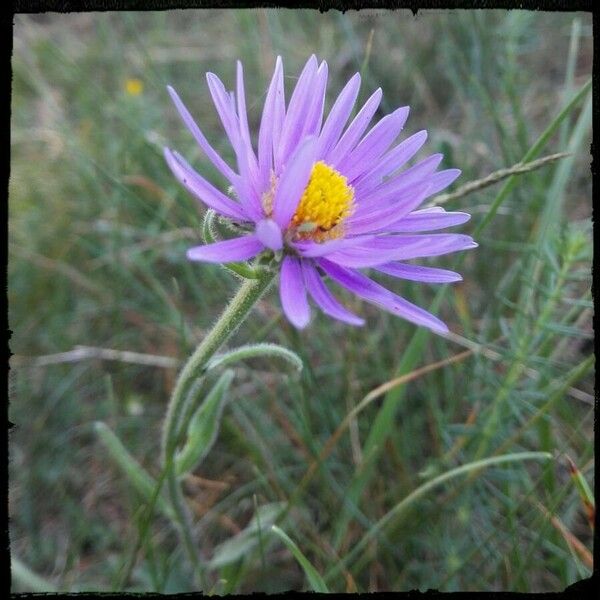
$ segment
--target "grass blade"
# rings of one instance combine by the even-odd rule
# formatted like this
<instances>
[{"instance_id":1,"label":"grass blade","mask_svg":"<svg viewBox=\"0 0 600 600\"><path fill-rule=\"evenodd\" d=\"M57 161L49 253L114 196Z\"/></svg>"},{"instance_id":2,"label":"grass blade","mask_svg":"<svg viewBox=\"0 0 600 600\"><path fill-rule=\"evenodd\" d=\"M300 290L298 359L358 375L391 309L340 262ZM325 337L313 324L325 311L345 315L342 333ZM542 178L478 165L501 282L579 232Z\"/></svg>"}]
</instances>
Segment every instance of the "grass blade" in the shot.
<instances>
[{"instance_id":1,"label":"grass blade","mask_svg":"<svg viewBox=\"0 0 600 600\"><path fill-rule=\"evenodd\" d=\"M351 561L363 550L370 540L378 534L385 526L405 513L423 496L433 489L445 482L465 474L476 473L486 468L504 463L519 462L530 460L547 460L552 459L552 454L545 452L522 452L490 457L463 465L450 470L440 475L420 486L390 510L369 530L347 556L326 575L328 579Z\"/></svg>"},{"instance_id":2,"label":"grass blade","mask_svg":"<svg viewBox=\"0 0 600 600\"><path fill-rule=\"evenodd\" d=\"M521 160L522 164L534 160L543 149L547 143L557 130L563 121L587 94L591 88L591 78L574 96L540 136ZM494 200L489 210L475 229L473 237L477 238L493 219L501 205L515 186L517 181L517 175L512 175L506 182Z\"/></svg>"},{"instance_id":3,"label":"grass blade","mask_svg":"<svg viewBox=\"0 0 600 600\"><path fill-rule=\"evenodd\" d=\"M11 575L13 580L23 592L46 593L55 593L58 591L56 587L34 572L14 555L11 558Z\"/></svg>"},{"instance_id":4,"label":"grass blade","mask_svg":"<svg viewBox=\"0 0 600 600\"><path fill-rule=\"evenodd\" d=\"M322 577L301 551L295 543L285 532L275 525L271 525L271 531L282 540L285 545L292 553L302 568L308 580L313 591L321 593L330 593Z\"/></svg>"}]
</instances>

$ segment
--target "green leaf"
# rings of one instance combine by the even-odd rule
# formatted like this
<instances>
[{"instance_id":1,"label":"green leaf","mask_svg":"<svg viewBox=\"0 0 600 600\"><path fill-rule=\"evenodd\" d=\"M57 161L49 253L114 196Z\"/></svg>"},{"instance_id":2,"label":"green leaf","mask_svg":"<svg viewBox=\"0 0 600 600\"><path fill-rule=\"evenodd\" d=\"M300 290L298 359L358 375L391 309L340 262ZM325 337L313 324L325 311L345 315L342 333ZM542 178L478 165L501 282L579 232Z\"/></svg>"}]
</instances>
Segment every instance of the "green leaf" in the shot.
<instances>
[{"instance_id":1,"label":"green leaf","mask_svg":"<svg viewBox=\"0 0 600 600\"><path fill-rule=\"evenodd\" d=\"M283 511L287 503L281 502L264 504L258 508L254 516L245 529L216 547L212 558L207 565L211 569L216 569L232 563L238 560L251 551L260 543L259 535L261 530L269 530Z\"/></svg>"},{"instance_id":2,"label":"green leaf","mask_svg":"<svg viewBox=\"0 0 600 600\"><path fill-rule=\"evenodd\" d=\"M107 450L110 456L121 470L127 477L146 502L150 503L153 499L157 485L157 483L137 461L133 458L113 431L104 423L104 422L98 421L93 425L100 440ZM174 515L172 508L164 496L159 495L156 500L156 505L168 518L172 519Z\"/></svg>"},{"instance_id":3,"label":"green leaf","mask_svg":"<svg viewBox=\"0 0 600 600\"><path fill-rule=\"evenodd\" d=\"M176 473L180 475L194 470L211 449L217 437L220 427L223 410L227 400L227 392L234 376L233 371L227 370L222 374L204 400L199 406L190 419L187 430L187 436L184 446L175 456Z\"/></svg>"},{"instance_id":4,"label":"green leaf","mask_svg":"<svg viewBox=\"0 0 600 600\"><path fill-rule=\"evenodd\" d=\"M286 546L292 553L304 571L307 578L313 591L321 593L330 593L324 581L321 576L300 550L293 540L282 530L275 525L271 525L271 531L281 539Z\"/></svg>"},{"instance_id":5,"label":"green leaf","mask_svg":"<svg viewBox=\"0 0 600 600\"><path fill-rule=\"evenodd\" d=\"M55 586L34 572L26 565L22 562L13 554L11 557L11 575L16 588L20 591L24 592L45 593L55 593L58 591Z\"/></svg>"},{"instance_id":6,"label":"green leaf","mask_svg":"<svg viewBox=\"0 0 600 600\"><path fill-rule=\"evenodd\" d=\"M284 347L270 343L259 343L255 344L251 344L239 347L227 352L214 357L209 361L206 368L211 369L219 366L228 365L238 361L261 356L268 356L283 360L291 364L297 371L301 371L303 367L302 361L296 353Z\"/></svg>"}]
</instances>

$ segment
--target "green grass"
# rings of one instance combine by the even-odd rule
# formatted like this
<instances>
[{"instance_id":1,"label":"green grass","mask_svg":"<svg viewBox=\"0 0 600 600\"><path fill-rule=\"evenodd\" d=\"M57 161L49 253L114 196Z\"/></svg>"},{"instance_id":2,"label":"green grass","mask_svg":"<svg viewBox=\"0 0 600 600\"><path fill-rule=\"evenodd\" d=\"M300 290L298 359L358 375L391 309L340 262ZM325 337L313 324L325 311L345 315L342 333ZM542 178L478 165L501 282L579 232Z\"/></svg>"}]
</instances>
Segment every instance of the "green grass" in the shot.
<instances>
[{"instance_id":1,"label":"green grass","mask_svg":"<svg viewBox=\"0 0 600 600\"><path fill-rule=\"evenodd\" d=\"M12 149L9 200L9 318L12 334L10 476L11 547L14 591L193 591L192 568L169 520L169 505L152 488L159 479L161 426L178 368L104 359L62 354L82 345L185 360L233 294L238 280L220 267L186 262L184 250L200 241L203 210L175 181L161 157L164 143L181 151L207 178L224 185L180 121L164 87L173 84L216 149L232 160L203 77L210 70L232 86L237 58L244 59L251 130L255 131L275 55L283 55L288 90L307 56L313 52L330 63L329 103L354 71L362 71L361 101L380 85L385 95L378 117L400 105L412 106L404 136L425 128L430 132L425 153L444 152L443 166L463 169L458 186L518 162L564 151L571 156L449 203L447 208L471 212L474 218L460 230L476 236L480 248L462 256L437 259L434 264L462 271L462 284L439 287L380 280L416 303L434 308L455 335L443 339L345 295L346 304L367 317L367 327L352 329L316 313L310 328L298 333L282 318L277 293L269 292L229 344L274 342L296 352L305 364L301 375L279 358L256 357L236 364L217 442L184 487L200 555L207 565L207 588L217 594L283 590L376 591L420 589L463 590L557 591L590 575L592 532L586 518L586 486L593 488L593 377L591 273L591 94L583 89L591 75L591 15L513 11L449 11L329 13L269 10L16 16L13 62ZM141 95L127 94L125 82L134 77L144 82ZM112 460L122 443L130 454L130 463ZM580 470L572 477L567 455ZM377 390L398 376L401 382Z\"/></svg>"}]
</instances>

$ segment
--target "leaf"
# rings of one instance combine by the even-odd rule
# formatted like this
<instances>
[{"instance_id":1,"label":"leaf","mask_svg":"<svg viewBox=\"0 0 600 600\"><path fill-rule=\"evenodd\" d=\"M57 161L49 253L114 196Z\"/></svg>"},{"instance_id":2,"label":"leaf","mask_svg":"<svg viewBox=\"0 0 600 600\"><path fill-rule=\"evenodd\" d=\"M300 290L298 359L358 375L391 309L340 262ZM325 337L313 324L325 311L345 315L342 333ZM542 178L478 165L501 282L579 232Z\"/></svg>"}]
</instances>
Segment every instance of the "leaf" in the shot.
<instances>
[{"instance_id":1,"label":"leaf","mask_svg":"<svg viewBox=\"0 0 600 600\"><path fill-rule=\"evenodd\" d=\"M178 476L194 470L208 453L216 441L220 426L223 411L227 398L226 394L231 384L234 375L232 370L227 370L221 376L192 416L188 424L186 441L183 447L175 456L175 469Z\"/></svg>"},{"instance_id":2,"label":"leaf","mask_svg":"<svg viewBox=\"0 0 600 600\"><path fill-rule=\"evenodd\" d=\"M588 339L592 338L591 337L590 333L584 330L574 327L557 323L548 323L544 325L544 329L556 333L567 336Z\"/></svg>"},{"instance_id":3,"label":"leaf","mask_svg":"<svg viewBox=\"0 0 600 600\"><path fill-rule=\"evenodd\" d=\"M55 593L58 591L55 586L34 572L25 564L13 554L10 559L11 565L11 573L13 584L20 592L49 593Z\"/></svg>"},{"instance_id":4,"label":"leaf","mask_svg":"<svg viewBox=\"0 0 600 600\"><path fill-rule=\"evenodd\" d=\"M270 343L258 343L242 346L214 357L209 361L206 368L211 369L219 366L228 365L238 361L259 356L267 356L280 359L289 363L298 371L301 371L303 367L302 361L296 353L284 347Z\"/></svg>"},{"instance_id":5,"label":"leaf","mask_svg":"<svg viewBox=\"0 0 600 600\"><path fill-rule=\"evenodd\" d=\"M212 558L207 565L211 569L216 569L234 562L238 560L255 548L259 543L259 532L262 530L269 530L279 516L285 508L286 503L282 502L264 504L258 508L256 513L245 529L216 547Z\"/></svg>"},{"instance_id":6,"label":"leaf","mask_svg":"<svg viewBox=\"0 0 600 600\"><path fill-rule=\"evenodd\" d=\"M330 593L324 581L319 573L303 554L295 543L285 532L275 525L271 525L271 531L281 539L286 546L292 553L300 565L303 569L313 591L321 593Z\"/></svg>"},{"instance_id":7,"label":"leaf","mask_svg":"<svg viewBox=\"0 0 600 600\"><path fill-rule=\"evenodd\" d=\"M108 451L110 456L121 470L127 477L146 502L150 503L153 499L157 485L157 483L137 461L133 458L113 431L104 423L104 422L98 421L93 425L100 440ZM164 496L159 495L156 500L156 504L161 511L170 519L174 519L174 512Z\"/></svg>"}]
</instances>

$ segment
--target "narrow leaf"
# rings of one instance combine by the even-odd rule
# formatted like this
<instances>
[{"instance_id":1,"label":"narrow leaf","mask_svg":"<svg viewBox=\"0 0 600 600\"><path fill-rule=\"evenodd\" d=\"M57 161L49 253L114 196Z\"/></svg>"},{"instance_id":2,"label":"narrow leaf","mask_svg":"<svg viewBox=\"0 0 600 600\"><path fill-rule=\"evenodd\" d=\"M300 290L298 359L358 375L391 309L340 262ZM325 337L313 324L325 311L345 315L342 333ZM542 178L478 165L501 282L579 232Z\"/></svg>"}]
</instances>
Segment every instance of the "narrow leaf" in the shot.
<instances>
[{"instance_id":1,"label":"narrow leaf","mask_svg":"<svg viewBox=\"0 0 600 600\"><path fill-rule=\"evenodd\" d=\"M45 593L43 594L58 592L55 586L34 572L26 565L17 558L14 554L11 557L11 575L16 587L22 592Z\"/></svg>"},{"instance_id":2,"label":"narrow leaf","mask_svg":"<svg viewBox=\"0 0 600 600\"><path fill-rule=\"evenodd\" d=\"M286 546L292 553L304 571L307 578L313 591L321 593L330 593L324 581L321 576L300 550L293 540L282 530L275 525L271 525L271 531L281 539Z\"/></svg>"},{"instance_id":3,"label":"narrow leaf","mask_svg":"<svg viewBox=\"0 0 600 600\"><path fill-rule=\"evenodd\" d=\"M285 508L286 504L282 502L276 502L263 505L258 508L257 512L245 529L216 547L212 559L208 562L208 567L212 569L220 568L224 566L232 563L240 559L254 549L259 543L259 530L269 530Z\"/></svg>"},{"instance_id":4,"label":"narrow leaf","mask_svg":"<svg viewBox=\"0 0 600 600\"><path fill-rule=\"evenodd\" d=\"M113 431L103 422L98 421L94 424L95 430L100 440L107 450L110 456L121 470L127 477L146 502L151 502L155 493L157 483L137 461L133 458ZM173 519L174 515L173 511L171 507L163 496L159 495L156 501L157 506L168 518Z\"/></svg>"},{"instance_id":5,"label":"narrow leaf","mask_svg":"<svg viewBox=\"0 0 600 600\"><path fill-rule=\"evenodd\" d=\"M303 367L300 357L294 352L284 347L275 344L267 343L256 343L242 346L212 358L207 365L207 369L211 369L220 366L228 365L238 361L261 356L268 356L283 360L291 364L297 371L301 371Z\"/></svg>"},{"instance_id":6,"label":"narrow leaf","mask_svg":"<svg viewBox=\"0 0 600 600\"><path fill-rule=\"evenodd\" d=\"M180 475L194 470L208 453L216 440L219 431L223 411L227 398L226 394L233 378L233 371L227 370L221 376L192 416L189 422L187 432L187 438L183 447L175 456L176 473Z\"/></svg>"}]
</instances>

